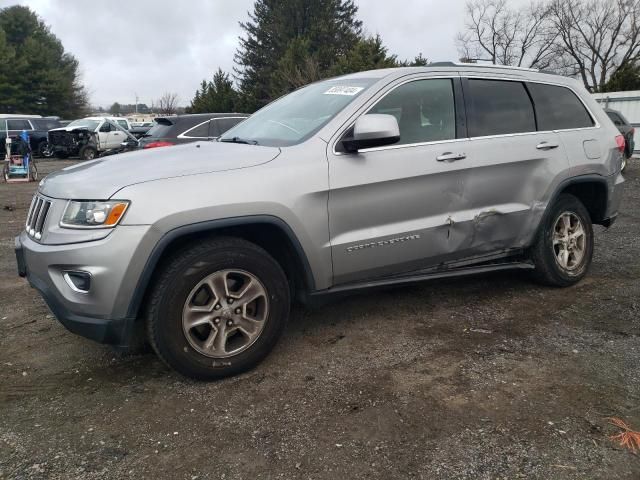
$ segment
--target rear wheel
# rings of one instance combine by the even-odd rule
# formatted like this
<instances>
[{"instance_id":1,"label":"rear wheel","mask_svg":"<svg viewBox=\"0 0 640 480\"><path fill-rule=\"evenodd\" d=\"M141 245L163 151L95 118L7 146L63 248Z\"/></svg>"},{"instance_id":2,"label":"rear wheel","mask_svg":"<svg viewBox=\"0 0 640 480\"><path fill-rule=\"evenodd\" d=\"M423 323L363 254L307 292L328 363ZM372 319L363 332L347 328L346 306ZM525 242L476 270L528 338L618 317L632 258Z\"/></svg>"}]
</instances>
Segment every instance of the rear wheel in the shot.
<instances>
[{"instance_id":1,"label":"rear wheel","mask_svg":"<svg viewBox=\"0 0 640 480\"><path fill-rule=\"evenodd\" d=\"M278 263L261 248L244 240L233 238L218 238L193 245L171 259L160 275L151 295L147 317L147 326L150 343L163 361L183 375L202 380L214 379L236 374L251 368L260 362L275 345L283 330L289 314L289 289L285 275Z\"/></svg>"},{"instance_id":2,"label":"rear wheel","mask_svg":"<svg viewBox=\"0 0 640 480\"><path fill-rule=\"evenodd\" d=\"M532 248L531 257L535 265L534 276L542 283L553 286L565 287L575 284L585 276L591 263L593 251L593 230L590 215L584 206L574 195L562 194L551 208L544 224L540 229L535 243Z\"/></svg>"}]
</instances>

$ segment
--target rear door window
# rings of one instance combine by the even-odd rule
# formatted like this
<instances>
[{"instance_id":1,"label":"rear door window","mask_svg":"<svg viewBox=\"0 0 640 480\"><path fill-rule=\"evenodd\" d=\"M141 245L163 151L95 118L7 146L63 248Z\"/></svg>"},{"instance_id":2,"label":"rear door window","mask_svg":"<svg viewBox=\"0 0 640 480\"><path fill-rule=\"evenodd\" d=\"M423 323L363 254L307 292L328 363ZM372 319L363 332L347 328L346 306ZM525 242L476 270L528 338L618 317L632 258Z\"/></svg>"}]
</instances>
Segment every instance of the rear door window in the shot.
<instances>
[{"instance_id":1,"label":"rear door window","mask_svg":"<svg viewBox=\"0 0 640 480\"><path fill-rule=\"evenodd\" d=\"M455 106L452 79L428 79L409 82L399 86L382 98L368 113L394 115L398 121L400 132L400 139L395 145L410 144L455 139L456 135Z\"/></svg>"},{"instance_id":2,"label":"rear door window","mask_svg":"<svg viewBox=\"0 0 640 480\"><path fill-rule=\"evenodd\" d=\"M528 83L527 86L532 96L535 105L538 123L538 130L543 131L594 127L594 121L581 101L569 88L553 85L534 83Z\"/></svg>"},{"instance_id":3,"label":"rear door window","mask_svg":"<svg viewBox=\"0 0 640 480\"><path fill-rule=\"evenodd\" d=\"M465 92L465 99L469 106L470 117L469 124L469 136L474 137L530 132L536 132L535 116L532 103L523 83L514 81L475 79L468 79L468 92Z\"/></svg>"},{"instance_id":4,"label":"rear door window","mask_svg":"<svg viewBox=\"0 0 640 480\"><path fill-rule=\"evenodd\" d=\"M10 119L8 120L7 121L9 130L31 130L31 126L29 122L26 120Z\"/></svg>"}]
</instances>

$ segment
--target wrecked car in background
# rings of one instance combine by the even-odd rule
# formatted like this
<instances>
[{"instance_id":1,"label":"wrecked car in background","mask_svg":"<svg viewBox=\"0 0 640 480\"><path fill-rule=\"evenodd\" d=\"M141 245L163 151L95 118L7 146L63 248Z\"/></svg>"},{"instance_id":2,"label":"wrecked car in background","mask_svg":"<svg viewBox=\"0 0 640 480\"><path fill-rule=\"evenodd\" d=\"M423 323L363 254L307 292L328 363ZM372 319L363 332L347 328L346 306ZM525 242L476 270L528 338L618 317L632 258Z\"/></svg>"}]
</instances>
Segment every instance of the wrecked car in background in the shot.
<instances>
[{"instance_id":1,"label":"wrecked car in background","mask_svg":"<svg viewBox=\"0 0 640 480\"><path fill-rule=\"evenodd\" d=\"M78 156L84 160L90 160L106 154L117 153L137 147L137 139L115 121L105 117L89 117L82 119L76 120L63 127L50 130L48 134L49 150L58 158L63 159L72 156Z\"/></svg>"}]
</instances>

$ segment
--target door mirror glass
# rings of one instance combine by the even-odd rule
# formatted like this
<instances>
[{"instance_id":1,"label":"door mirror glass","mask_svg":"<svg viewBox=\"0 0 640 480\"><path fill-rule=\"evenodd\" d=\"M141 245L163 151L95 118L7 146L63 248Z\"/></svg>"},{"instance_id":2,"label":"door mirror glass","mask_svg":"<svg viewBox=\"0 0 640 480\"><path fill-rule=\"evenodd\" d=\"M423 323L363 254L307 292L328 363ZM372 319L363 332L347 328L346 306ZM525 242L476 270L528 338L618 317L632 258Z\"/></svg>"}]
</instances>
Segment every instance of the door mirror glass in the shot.
<instances>
[{"instance_id":1,"label":"door mirror glass","mask_svg":"<svg viewBox=\"0 0 640 480\"><path fill-rule=\"evenodd\" d=\"M342 143L346 152L356 152L361 149L379 147L394 144L400 140L400 132L398 122L395 116L388 114L366 114L358 118L355 123L353 129L353 133L350 137L343 139Z\"/></svg>"}]
</instances>

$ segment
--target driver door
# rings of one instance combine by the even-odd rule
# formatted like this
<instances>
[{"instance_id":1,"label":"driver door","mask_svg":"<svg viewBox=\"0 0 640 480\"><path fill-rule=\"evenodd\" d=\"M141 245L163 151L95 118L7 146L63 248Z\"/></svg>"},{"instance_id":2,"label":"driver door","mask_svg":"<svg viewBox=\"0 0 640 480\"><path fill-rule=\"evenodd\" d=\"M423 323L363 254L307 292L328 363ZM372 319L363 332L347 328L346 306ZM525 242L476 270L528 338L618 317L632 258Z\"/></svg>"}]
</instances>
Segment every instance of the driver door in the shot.
<instances>
[{"instance_id":1,"label":"driver door","mask_svg":"<svg viewBox=\"0 0 640 480\"><path fill-rule=\"evenodd\" d=\"M364 149L352 154L340 151L340 140L329 153L329 222L335 285L415 270L462 257L471 242L471 225L463 220L466 204L464 199L465 151L467 144L460 79L456 78L415 79L398 85L385 94L366 113L390 114L396 116L400 130L400 141L393 145Z\"/></svg>"},{"instance_id":2,"label":"driver door","mask_svg":"<svg viewBox=\"0 0 640 480\"><path fill-rule=\"evenodd\" d=\"M125 140L125 136L123 132L119 131L116 127L105 121L100 127L99 131L99 135L101 148L106 149L110 149L119 148L121 143Z\"/></svg>"}]
</instances>

